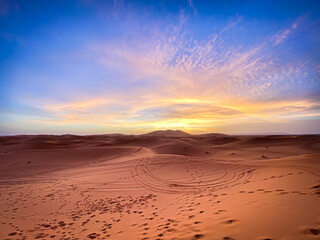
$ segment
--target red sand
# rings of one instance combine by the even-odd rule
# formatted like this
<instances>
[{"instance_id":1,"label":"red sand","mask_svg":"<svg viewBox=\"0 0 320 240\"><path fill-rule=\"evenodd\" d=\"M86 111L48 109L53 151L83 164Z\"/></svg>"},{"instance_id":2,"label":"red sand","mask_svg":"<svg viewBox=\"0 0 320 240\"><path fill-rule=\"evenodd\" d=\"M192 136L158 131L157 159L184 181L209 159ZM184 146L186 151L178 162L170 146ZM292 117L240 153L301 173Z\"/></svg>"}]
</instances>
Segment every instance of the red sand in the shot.
<instances>
[{"instance_id":1,"label":"red sand","mask_svg":"<svg viewBox=\"0 0 320 240\"><path fill-rule=\"evenodd\" d=\"M296 136L229 136L221 134L191 135L176 131L161 131L138 136L129 135L61 136L24 136L0 137L0 239L196 239L225 240L276 239L291 240L320 239L320 135Z\"/></svg>"}]
</instances>

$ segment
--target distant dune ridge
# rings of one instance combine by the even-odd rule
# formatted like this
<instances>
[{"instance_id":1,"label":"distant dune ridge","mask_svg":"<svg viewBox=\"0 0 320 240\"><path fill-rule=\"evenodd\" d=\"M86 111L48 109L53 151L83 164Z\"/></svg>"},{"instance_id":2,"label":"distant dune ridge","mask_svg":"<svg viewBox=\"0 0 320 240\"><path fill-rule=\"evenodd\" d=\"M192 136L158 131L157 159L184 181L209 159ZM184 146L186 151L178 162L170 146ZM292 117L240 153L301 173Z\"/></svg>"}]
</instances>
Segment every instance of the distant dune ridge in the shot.
<instances>
[{"instance_id":1,"label":"distant dune ridge","mask_svg":"<svg viewBox=\"0 0 320 240\"><path fill-rule=\"evenodd\" d=\"M190 137L191 135L187 133L180 130L160 130L156 131L150 132L146 134L142 134L142 136L146 136L161 137Z\"/></svg>"},{"instance_id":2,"label":"distant dune ridge","mask_svg":"<svg viewBox=\"0 0 320 240\"><path fill-rule=\"evenodd\" d=\"M319 194L320 184L320 135L233 136L217 133L192 135L179 130L164 130L139 135L109 134L80 136L67 134L63 135L25 135L0 137L0 239L164 239L197 239L218 240L235 239L239 240L292 239L318 239L320 230Z\"/></svg>"}]
</instances>

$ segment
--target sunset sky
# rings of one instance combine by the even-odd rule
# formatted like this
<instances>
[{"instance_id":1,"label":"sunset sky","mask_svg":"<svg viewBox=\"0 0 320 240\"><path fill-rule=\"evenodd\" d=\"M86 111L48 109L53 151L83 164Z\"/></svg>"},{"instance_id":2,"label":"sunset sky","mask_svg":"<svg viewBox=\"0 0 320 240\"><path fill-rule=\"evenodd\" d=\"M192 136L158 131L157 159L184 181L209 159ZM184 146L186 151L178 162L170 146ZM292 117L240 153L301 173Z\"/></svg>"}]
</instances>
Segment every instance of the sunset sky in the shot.
<instances>
[{"instance_id":1,"label":"sunset sky","mask_svg":"<svg viewBox=\"0 0 320 240\"><path fill-rule=\"evenodd\" d=\"M72 133L79 134L108 133L141 133L164 129L178 129L191 133L221 132L230 134L261 133L320 133L320 1L212 1L188 0L124 1L118 0L108 1L82 0L54 1L44 0L32 1L0 0L0 134Z\"/></svg>"}]
</instances>

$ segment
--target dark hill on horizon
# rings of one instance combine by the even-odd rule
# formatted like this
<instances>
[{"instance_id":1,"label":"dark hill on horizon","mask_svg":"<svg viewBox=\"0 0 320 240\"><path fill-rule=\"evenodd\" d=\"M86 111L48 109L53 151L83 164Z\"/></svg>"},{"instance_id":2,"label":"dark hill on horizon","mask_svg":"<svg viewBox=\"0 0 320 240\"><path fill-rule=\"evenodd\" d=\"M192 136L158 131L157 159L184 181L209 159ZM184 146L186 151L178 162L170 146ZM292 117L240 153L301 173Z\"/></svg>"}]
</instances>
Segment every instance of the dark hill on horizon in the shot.
<instances>
[{"instance_id":1,"label":"dark hill on horizon","mask_svg":"<svg viewBox=\"0 0 320 240\"><path fill-rule=\"evenodd\" d=\"M139 135L141 136L145 136L160 137L188 137L192 136L191 134L184 132L180 130L157 130L159 131L155 131L144 134Z\"/></svg>"}]
</instances>

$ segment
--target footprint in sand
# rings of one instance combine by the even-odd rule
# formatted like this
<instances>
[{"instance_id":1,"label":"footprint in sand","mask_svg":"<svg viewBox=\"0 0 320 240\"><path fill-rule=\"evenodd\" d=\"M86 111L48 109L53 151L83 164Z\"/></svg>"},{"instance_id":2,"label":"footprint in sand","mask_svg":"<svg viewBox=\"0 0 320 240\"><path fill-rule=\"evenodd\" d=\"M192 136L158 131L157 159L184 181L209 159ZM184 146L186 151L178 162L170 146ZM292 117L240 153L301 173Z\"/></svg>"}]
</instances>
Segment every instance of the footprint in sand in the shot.
<instances>
[{"instance_id":1,"label":"footprint in sand","mask_svg":"<svg viewBox=\"0 0 320 240\"><path fill-rule=\"evenodd\" d=\"M312 234L310 235L315 235L316 236L320 234L320 229L312 228L308 229L307 228L307 233Z\"/></svg>"},{"instance_id":2,"label":"footprint in sand","mask_svg":"<svg viewBox=\"0 0 320 240\"><path fill-rule=\"evenodd\" d=\"M228 237L223 237L222 240L236 240L234 238Z\"/></svg>"},{"instance_id":3,"label":"footprint in sand","mask_svg":"<svg viewBox=\"0 0 320 240\"><path fill-rule=\"evenodd\" d=\"M230 219L223 222L226 224L231 224L236 222L239 220L234 219Z\"/></svg>"},{"instance_id":4,"label":"footprint in sand","mask_svg":"<svg viewBox=\"0 0 320 240\"><path fill-rule=\"evenodd\" d=\"M288 194L288 192L281 192L277 195L283 195Z\"/></svg>"},{"instance_id":5,"label":"footprint in sand","mask_svg":"<svg viewBox=\"0 0 320 240\"><path fill-rule=\"evenodd\" d=\"M96 233L92 233L86 236L89 237L87 238L93 239L97 238L101 235Z\"/></svg>"},{"instance_id":6,"label":"footprint in sand","mask_svg":"<svg viewBox=\"0 0 320 240\"><path fill-rule=\"evenodd\" d=\"M314 193L319 195L320 193L320 184L318 184L313 186L310 188L316 192Z\"/></svg>"},{"instance_id":7,"label":"footprint in sand","mask_svg":"<svg viewBox=\"0 0 320 240\"><path fill-rule=\"evenodd\" d=\"M200 234L195 234L192 239L193 240L200 239L204 237L206 235Z\"/></svg>"}]
</instances>

